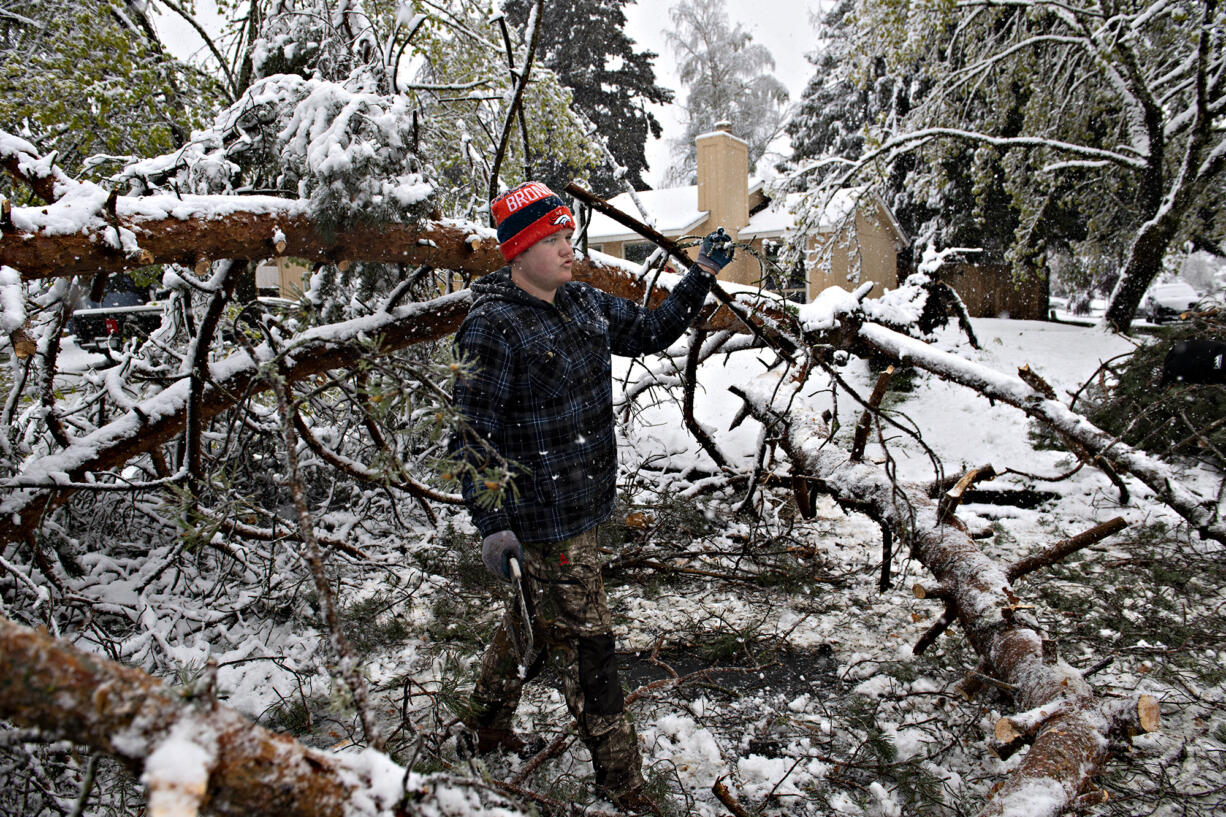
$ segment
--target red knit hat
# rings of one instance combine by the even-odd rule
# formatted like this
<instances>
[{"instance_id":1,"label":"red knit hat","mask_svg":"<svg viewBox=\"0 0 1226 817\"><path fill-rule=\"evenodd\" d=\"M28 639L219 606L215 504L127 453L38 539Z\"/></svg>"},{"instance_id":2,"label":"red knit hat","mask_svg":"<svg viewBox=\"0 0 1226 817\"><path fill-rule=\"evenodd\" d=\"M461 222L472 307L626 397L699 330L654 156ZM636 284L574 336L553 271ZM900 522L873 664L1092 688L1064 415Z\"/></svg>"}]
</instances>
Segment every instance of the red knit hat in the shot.
<instances>
[{"instance_id":1,"label":"red knit hat","mask_svg":"<svg viewBox=\"0 0 1226 817\"><path fill-rule=\"evenodd\" d=\"M575 228L573 213L558 196L542 183L530 181L500 195L489 204L497 225L497 234L502 254L508 262L540 240L556 232Z\"/></svg>"}]
</instances>

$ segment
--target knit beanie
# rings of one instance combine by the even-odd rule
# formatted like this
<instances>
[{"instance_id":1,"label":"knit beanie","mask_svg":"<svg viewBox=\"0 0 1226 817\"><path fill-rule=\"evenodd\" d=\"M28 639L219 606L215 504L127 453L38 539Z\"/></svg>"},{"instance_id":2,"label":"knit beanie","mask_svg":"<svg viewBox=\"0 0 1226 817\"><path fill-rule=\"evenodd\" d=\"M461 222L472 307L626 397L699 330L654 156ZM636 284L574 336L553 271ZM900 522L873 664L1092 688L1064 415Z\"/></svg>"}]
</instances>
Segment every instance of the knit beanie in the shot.
<instances>
[{"instance_id":1,"label":"knit beanie","mask_svg":"<svg viewBox=\"0 0 1226 817\"><path fill-rule=\"evenodd\" d=\"M500 195L489 204L497 226L497 235L502 254L508 262L540 240L558 231L574 228L575 224L572 212L558 196L542 183L530 181Z\"/></svg>"}]
</instances>

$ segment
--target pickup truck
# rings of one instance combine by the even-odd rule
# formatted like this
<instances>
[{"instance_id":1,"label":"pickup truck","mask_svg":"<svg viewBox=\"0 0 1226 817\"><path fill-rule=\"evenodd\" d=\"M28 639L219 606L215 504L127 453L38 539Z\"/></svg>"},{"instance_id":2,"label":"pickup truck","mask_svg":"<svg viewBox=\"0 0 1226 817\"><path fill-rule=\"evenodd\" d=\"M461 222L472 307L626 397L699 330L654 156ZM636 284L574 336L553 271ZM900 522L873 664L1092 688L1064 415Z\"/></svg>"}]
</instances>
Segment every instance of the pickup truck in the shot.
<instances>
[{"instance_id":1,"label":"pickup truck","mask_svg":"<svg viewBox=\"0 0 1226 817\"><path fill-rule=\"evenodd\" d=\"M120 344L132 337L143 337L157 329L160 324L164 304L150 299L147 290L137 287L125 276L117 276L110 284L101 302L86 300L73 313L69 328L81 348L96 348Z\"/></svg>"}]
</instances>

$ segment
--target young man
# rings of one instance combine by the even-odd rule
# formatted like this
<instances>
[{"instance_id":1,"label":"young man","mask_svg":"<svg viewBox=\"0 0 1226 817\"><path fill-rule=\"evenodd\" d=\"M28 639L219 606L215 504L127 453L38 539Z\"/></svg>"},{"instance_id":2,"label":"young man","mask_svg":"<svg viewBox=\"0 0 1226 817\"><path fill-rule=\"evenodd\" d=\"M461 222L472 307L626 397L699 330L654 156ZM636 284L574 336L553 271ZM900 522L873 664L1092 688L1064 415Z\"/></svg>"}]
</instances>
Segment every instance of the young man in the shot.
<instances>
[{"instance_id":1,"label":"young man","mask_svg":"<svg viewBox=\"0 0 1226 817\"><path fill-rule=\"evenodd\" d=\"M625 710L595 531L613 512L617 463L615 447L610 354L635 355L662 351L679 338L698 314L718 270L731 261L733 250L722 229L704 239L698 261L657 309L651 310L571 280L574 256L570 243L575 223L570 209L543 184L529 181L491 202L501 250L509 265L473 284L474 304L456 336L456 350L471 366L471 375L457 382L453 398L469 427L451 440L451 451L478 466L488 463L490 449L514 468L513 487L497 507L482 507L471 479L462 482L466 503L483 538L482 558L489 571L509 582L512 558L521 564L535 648L530 656L518 654L513 634L526 632L519 604L510 605L485 654L465 722L476 733L478 752L523 748L511 725L525 681L536 675L549 657L562 679L566 701L592 758L597 786L619 807L631 811L658 811L642 791L641 760L634 728Z\"/></svg>"}]
</instances>

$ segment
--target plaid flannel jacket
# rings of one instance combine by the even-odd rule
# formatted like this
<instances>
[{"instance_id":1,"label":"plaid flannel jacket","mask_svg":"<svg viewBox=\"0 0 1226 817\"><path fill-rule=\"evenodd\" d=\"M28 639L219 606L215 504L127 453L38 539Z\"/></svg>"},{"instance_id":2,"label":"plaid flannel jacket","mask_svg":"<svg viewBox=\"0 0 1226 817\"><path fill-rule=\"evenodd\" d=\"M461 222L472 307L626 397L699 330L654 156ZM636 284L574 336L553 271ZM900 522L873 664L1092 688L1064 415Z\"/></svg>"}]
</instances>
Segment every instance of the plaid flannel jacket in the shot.
<instances>
[{"instance_id":1,"label":"plaid flannel jacket","mask_svg":"<svg viewBox=\"0 0 1226 817\"><path fill-rule=\"evenodd\" d=\"M553 305L529 295L512 282L508 266L472 284L476 300L454 339L457 353L472 365L471 375L456 382L453 400L470 428L451 437L449 450L480 467L490 461L486 447L467 434L476 433L506 460L515 464L514 488L497 508L480 508L475 501L476 490L470 478L462 482L463 496L483 537L510 528L523 542L553 542L576 536L608 518L613 510L617 466L612 400L610 354L632 356L662 351L680 337L696 316L714 279L695 265L657 309L647 309L583 283L568 282L557 291Z\"/></svg>"}]
</instances>

